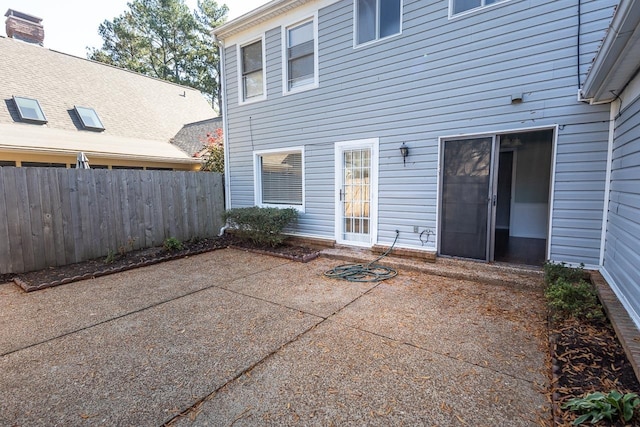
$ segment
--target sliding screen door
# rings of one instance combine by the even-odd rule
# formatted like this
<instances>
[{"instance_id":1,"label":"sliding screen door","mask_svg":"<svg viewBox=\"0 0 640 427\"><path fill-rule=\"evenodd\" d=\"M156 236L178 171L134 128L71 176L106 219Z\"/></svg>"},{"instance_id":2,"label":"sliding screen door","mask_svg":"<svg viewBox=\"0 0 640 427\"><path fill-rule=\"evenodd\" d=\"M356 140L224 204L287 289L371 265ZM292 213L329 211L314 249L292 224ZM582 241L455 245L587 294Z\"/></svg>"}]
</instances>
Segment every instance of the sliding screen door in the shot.
<instances>
[{"instance_id":1,"label":"sliding screen door","mask_svg":"<svg viewBox=\"0 0 640 427\"><path fill-rule=\"evenodd\" d=\"M491 159L493 147L493 138L482 138L444 141L443 145L440 232L440 254L445 255L484 260L488 260L489 238L489 225L491 178Z\"/></svg>"}]
</instances>

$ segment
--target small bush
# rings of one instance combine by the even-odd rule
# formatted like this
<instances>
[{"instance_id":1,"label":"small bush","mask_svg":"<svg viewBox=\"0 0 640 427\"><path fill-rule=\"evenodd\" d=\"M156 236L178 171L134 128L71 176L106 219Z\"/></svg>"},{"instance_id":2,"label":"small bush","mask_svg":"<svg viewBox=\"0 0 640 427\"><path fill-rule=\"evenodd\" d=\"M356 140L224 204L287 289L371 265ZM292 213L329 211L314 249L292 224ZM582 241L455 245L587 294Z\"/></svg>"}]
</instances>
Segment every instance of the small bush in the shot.
<instances>
[{"instance_id":1,"label":"small bush","mask_svg":"<svg viewBox=\"0 0 640 427\"><path fill-rule=\"evenodd\" d=\"M545 293L548 303L555 317L583 319L597 319L603 317L603 312L595 290L591 284L581 279L576 282L569 282L563 278L559 278L545 289Z\"/></svg>"},{"instance_id":2,"label":"small bush","mask_svg":"<svg viewBox=\"0 0 640 427\"><path fill-rule=\"evenodd\" d=\"M110 264L116 261L117 257L118 257L115 251L108 249L107 251L107 255L104 261L105 264Z\"/></svg>"},{"instance_id":3,"label":"small bush","mask_svg":"<svg viewBox=\"0 0 640 427\"><path fill-rule=\"evenodd\" d=\"M561 278L570 282L575 282L585 278L584 264L582 264L577 268L568 267L564 262L560 263L546 262L544 265L544 280L547 285L554 283L557 279Z\"/></svg>"},{"instance_id":4,"label":"small bush","mask_svg":"<svg viewBox=\"0 0 640 427\"><path fill-rule=\"evenodd\" d=\"M265 245L274 247L283 243L286 238L282 233L285 227L295 222L298 217L298 211L292 208L281 209L277 208L269 208L252 207L248 208L237 208L225 211L223 214L223 219L228 225L236 230L236 235L242 239L249 240L257 245Z\"/></svg>"},{"instance_id":5,"label":"small bush","mask_svg":"<svg viewBox=\"0 0 640 427\"><path fill-rule=\"evenodd\" d=\"M591 283L585 280L586 275L582 264L579 268L570 268L564 263L555 263L547 262L544 267L545 281L547 285L545 292L545 296L549 307L555 320L559 320L567 318L574 318L579 320L592 319L599 319L604 317L604 315L595 290Z\"/></svg>"},{"instance_id":6,"label":"small bush","mask_svg":"<svg viewBox=\"0 0 640 427\"><path fill-rule=\"evenodd\" d=\"M182 242L176 238L172 237L170 237L165 239L163 244L163 248L168 251L171 252L182 250L184 246Z\"/></svg>"},{"instance_id":7,"label":"small bush","mask_svg":"<svg viewBox=\"0 0 640 427\"><path fill-rule=\"evenodd\" d=\"M640 398L634 393L623 394L615 390L605 394L599 392L591 393L579 398L574 398L570 400L561 407L566 409L583 414L573 422L573 425L578 425L588 421L591 417L591 424L595 424L604 419L610 421L614 421L614 416L627 424L633 418L635 409L640 403Z\"/></svg>"}]
</instances>

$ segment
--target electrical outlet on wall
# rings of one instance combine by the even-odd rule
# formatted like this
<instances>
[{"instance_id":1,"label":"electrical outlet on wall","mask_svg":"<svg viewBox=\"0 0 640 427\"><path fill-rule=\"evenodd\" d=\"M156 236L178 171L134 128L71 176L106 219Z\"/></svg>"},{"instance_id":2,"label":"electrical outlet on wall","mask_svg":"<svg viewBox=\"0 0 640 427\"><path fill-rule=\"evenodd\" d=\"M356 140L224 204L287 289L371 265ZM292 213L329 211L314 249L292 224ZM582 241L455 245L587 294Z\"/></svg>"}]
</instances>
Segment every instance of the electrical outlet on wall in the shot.
<instances>
[{"instance_id":1,"label":"electrical outlet on wall","mask_svg":"<svg viewBox=\"0 0 640 427\"><path fill-rule=\"evenodd\" d=\"M413 228L413 232L415 233L419 233L419 226L414 226Z\"/></svg>"}]
</instances>

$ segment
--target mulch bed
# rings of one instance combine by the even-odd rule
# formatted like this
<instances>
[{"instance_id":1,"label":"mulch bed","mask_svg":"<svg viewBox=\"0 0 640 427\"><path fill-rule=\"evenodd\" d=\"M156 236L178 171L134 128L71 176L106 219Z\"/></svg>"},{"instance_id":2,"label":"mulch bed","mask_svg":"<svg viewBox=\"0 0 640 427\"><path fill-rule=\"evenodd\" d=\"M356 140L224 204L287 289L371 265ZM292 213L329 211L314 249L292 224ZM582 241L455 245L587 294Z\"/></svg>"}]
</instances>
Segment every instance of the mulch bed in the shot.
<instances>
[{"instance_id":1,"label":"mulch bed","mask_svg":"<svg viewBox=\"0 0 640 427\"><path fill-rule=\"evenodd\" d=\"M274 248L266 246L258 246L238 239L231 235L226 234L222 237L203 239L191 242L183 242L182 250L168 251L162 247L158 247L136 250L116 255L113 260L104 257L73 264L20 274L8 274L0 275L0 283L13 281L28 292L119 272L184 257L228 247L276 256L300 262L307 262L319 256L319 251L307 247L288 245L284 245Z\"/></svg>"},{"instance_id":2,"label":"mulch bed","mask_svg":"<svg viewBox=\"0 0 640 427\"><path fill-rule=\"evenodd\" d=\"M552 380L550 393L554 409L555 426L570 426L579 415L561 408L562 404L575 397L583 397L585 394L598 391L605 393L615 389L623 393L640 393L640 385L609 320L605 318L600 320L578 321L571 319L560 321L550 321L550 341ZM613 423L602 421L597 426L626 426L623 422L618 421ZM640 417L637 409L634 418L628 426L640 426Z\"/></svg>"}]
</instances>

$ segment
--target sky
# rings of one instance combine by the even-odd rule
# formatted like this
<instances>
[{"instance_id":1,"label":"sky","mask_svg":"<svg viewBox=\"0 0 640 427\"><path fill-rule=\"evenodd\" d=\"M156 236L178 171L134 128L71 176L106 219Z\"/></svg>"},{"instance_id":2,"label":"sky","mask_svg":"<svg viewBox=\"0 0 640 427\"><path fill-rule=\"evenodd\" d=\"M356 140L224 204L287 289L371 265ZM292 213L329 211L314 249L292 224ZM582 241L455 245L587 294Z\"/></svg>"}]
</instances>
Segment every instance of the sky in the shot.
<instances>
[{"instance_id":1,"label":"sky","mask_svg":"<svg viewBox=\"0 0 640 427\"><path fill-rule=\"evenodd\" d=\"M128 0L25 0L0 0L0 11L2 18L2 23L0 31L0 36L6 36L4 21L4 15L9 8L41 18L45 33L44 47L84 58L87 52L86 47L97 48L102 47L102 40L98 33L98 27L106 19L110 20L126 11ZM229 19L233 19L244 14L269 2L269 0L218 0L218 4L226 4L229 8ZM194 10L197 6L197 0L185 0L186 4Z\"/></svg>"}]
</instances>

